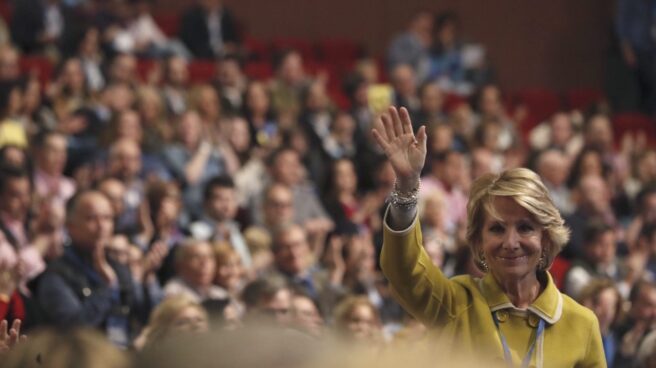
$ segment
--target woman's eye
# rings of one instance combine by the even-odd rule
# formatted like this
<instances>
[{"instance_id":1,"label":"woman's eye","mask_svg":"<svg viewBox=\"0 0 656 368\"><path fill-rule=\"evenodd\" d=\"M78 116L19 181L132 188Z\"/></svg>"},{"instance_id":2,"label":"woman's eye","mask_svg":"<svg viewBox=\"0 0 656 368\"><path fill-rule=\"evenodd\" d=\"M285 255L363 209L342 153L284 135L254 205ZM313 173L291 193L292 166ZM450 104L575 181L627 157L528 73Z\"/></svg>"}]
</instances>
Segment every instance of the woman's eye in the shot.
<instances>
[{"instance_id":1,"label":"woman's eye","mask_svg":"<svg viewBox=\"0 0 656 368\"><path fill-rule=\"evenodd\" d=\"M530 224L520 224L518 230L520 231L518 232L525 233L531 232L534 230L534 226Z\"/></svg>"},{"instance_id":2,"label":"woman's eye","mask_svg":"<svg viewBox=\"0 0 656 368\"><path fill-rule=\"evenodd\" d=\"M489 231L495 233L500 233L504 231L504 227L498 224L495 224L490 226Z\"/></svg>"}]
</instances>

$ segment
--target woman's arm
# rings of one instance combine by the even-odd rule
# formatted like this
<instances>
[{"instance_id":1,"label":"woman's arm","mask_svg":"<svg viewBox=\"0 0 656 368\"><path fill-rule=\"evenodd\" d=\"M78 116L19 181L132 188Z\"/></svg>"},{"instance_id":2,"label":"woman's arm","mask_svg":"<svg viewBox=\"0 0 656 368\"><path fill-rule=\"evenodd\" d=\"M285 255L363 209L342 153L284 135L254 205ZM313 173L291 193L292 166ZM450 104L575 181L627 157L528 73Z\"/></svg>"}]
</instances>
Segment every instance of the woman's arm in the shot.
<instances>
[{"instance_id":1,"label":"woman's arm","mask_svg":"<svg viewBox=\"0 0 656 368\"><path fill-rule=\"evenodd\" d=\"M377 127L373 131L374 137L383 149L393 168L397 177L394 189L391 195L391 203L384 219L384 242L381 257L381 267L399 301L406 310L418 319L428 325L444 324L455 317L457 306L466 304L465 300L459 301L455 287L432 262L423 249L421 232L417 217L417 198L419 186L419 177L425 162L427 136L425 130L422 126L415 137L407 110L402 107L399 114L395 108L390 108L389 113L382 116Z\"/></svg>"}]
</instances>

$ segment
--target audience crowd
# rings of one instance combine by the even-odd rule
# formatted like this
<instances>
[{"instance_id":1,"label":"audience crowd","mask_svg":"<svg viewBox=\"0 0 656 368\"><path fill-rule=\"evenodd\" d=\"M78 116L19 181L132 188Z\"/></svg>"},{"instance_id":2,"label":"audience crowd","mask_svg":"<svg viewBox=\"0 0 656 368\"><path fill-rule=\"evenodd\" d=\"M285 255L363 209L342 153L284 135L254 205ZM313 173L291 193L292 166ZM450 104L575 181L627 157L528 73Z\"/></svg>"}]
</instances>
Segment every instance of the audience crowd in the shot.
<instances>
[{"instance_id":1,"label":"audience crowd","mask_svg":"<svg viewBox=\"0 0 656 368\"><path fill-rule=\"evenodd\" d=\"M147 351L173 336L207 334L209 330L239 331L264 324L310 339L363 347L372 354L421 342L428 332L396 303L378 266L386 201L396 178L370 133L381 107L374 91L385 91L381 103L408 107L416 127L427 125L429 151L420 194L420 211L426 251L448 276L465 273L478 274L465 241L467 195L473 179L485 173L523 165L539 173L572 231L571 241L550 270L562 291L593 310L598 317L609 366L625 367L635 363L646 364L656 358L656 150L647 132L614 136L610 108L601 100L577 110L559 111L529 130L523 124L526 110L510 104L494 80L482 46L466 42L457 14L420 12L391 40L384 64L359 54L343 81L329 80L336 75L307 72L302 49L281 50L271 62L272 78L248 78L243 66L250 54L234 16L217 0L201 0L183 12L177 37L167 37L154 20L149 0L15 0L11 20L2 25L0 52L0 320L0 351L66 360L67 344L111 344L133 352ZM58 65L49 80L21 67L21 59L38 54ZM194 58L212 60L216 69L215 78L192 84L188 65ZM342 84L347 104L333 102L331 88ZM36 333L32 343L31 332L48 325L59 332ZM138 69L146 59L154 65L145 76ZM93 328L94 332L78 331L76 327Z\"/></svg>"}]
</instances>

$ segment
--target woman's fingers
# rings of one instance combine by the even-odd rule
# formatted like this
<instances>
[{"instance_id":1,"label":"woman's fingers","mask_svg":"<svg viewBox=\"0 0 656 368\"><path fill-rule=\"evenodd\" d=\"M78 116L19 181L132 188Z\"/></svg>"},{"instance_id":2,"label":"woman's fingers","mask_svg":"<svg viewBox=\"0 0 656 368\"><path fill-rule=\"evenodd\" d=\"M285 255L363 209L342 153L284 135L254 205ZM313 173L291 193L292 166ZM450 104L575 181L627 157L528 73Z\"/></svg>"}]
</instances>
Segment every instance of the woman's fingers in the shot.
<instances>
[{"instance_id":1,"label":"woman's fingers","mask_svg":"<svg viewBox=\"0 0 656 368\"><path fill-rule=\"evenodd\" d=\"M387 141L390 142L395 139L397 135L393 127L393 123L389 114L383 114L379 117L384 127L386 136L387 137Z\"/></svg>"},{"instance_id":2,"label":"woman's fingers","mask_svg":"<svg viewBox=\"0 0 656 368\"><path fill-rule=\"evenodd\" d=\"M401 107L399 113L401 122L402 130L404 134L411 134L413 133L413 129L411 121L408 110L404 107Z\"/></svg>"},{"instance_id":3,"label":"woman's fingers","mask_svg":"<svg viewBox=\"0 0 656 368\"><path fill-rule=\"evenodd\" d=\"M0 341L6 341L8 338L8 324L7 320L3 320L1 321L0 322Z\"/></svg>"},{"instance_id":4,"label":"woman's fingers","mask_svg":"<svg viewBox=\"0 0 656 368\"><path fill-rule=\"evenodd\" d=\"M419 129L416 137L419 145L424 147L425 149L427 141L426 126L424 125L422 125Z\"/></svg>"},{"instance_id":5,"label":"woman's fingers","mask_svg":"<svg viewBox=\"0 0 656 368\"><path fill-rule=\"evenodd\" d=\"M372 132L374 138L383 150L385 153L389 152L389 145L387 142L387 138L381 135L385 133L384 132L377 129L373 129Z\"/></svg>"},{"instance_id":6,"label":"woman's fingers","mask_svg":"<svg viewBox=\"0 0 656 368\"><path fill-rule=\"evenodd\" d=\"M397 137L401 137L404 133L400 117L399 116L398 110L394 107L393 106L389 108L389 114L390 114L393 127L394 131L395 132Z\"/></svg>"}]
</instances>

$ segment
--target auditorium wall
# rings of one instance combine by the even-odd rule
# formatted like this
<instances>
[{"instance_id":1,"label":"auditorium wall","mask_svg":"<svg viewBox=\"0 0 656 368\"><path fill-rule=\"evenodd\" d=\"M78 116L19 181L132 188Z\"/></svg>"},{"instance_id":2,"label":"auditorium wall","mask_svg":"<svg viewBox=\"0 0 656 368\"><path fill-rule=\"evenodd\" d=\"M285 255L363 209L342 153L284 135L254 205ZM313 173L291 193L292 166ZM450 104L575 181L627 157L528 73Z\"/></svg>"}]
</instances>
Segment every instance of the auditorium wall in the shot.
<instances>
[{"instance_id":1,"label":"auditorium wall","mask_svg":"<svg viewBox=\"0 0 656 368\"><path fill-rule=\"evenodd\" d=\"M450 9L460 13L465 39L480 42L486 46L498 80L505 87L511 89L534 86L542 86L560 90L572 87L603 87L604 67L611 41L614 0L560 0L538 1L512 0L477 1L471 0L441 0L437 1L419 0L224 0L239 19L243 20L249 32L256 37L264 39L277 36L306 37L313 40L328 36L349 37L364 42L372 52L382 53L392 36L406 25L412 14L421 9L439 10ZM192 1L158 0L174 9Z\"/></svg>"}]
</instances>

